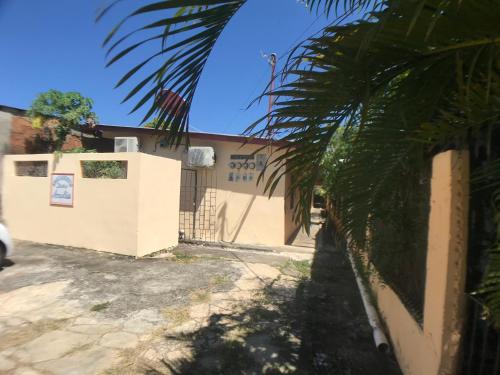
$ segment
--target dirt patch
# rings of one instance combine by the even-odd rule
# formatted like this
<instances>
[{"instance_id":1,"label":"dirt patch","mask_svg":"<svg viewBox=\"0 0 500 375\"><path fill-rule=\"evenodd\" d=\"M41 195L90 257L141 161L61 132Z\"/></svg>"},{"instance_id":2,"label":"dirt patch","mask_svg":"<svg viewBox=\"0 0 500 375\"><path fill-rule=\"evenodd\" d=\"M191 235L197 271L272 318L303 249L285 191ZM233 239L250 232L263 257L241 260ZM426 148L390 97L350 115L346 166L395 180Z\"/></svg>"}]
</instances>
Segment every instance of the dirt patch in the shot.
<instances>
[{"instance_id":1,"label":"dirt patch","mask_svg":"<svg viewBox=\"0 0 500 375\"><path fill-rule=\"evenodd\" d=\"M171 307L165 308L162 312L164 316L165 316L167 320L169 325L171 325L176 326L190 320L189 307L187 306L181 306L179 307Z\"/></svg>"},{"instance_id":2,"label":"dirt patch","mask_svg":"<svg viewBox=\"0 0 500 375\"><path fill-rule=\"evenodd\" d=\"M198 290L191 292L190 297L192 303L195 304L208 303L210 300L210 292L207 290L200 289L202 290Z\"/></svg>"},{"instance_id":3,"label":"dirt patch","mask_svg":"<svg viewBox=\"0 0 500 375\"><path fill-rule=\"evenodd\" d=\"M230 276L225 274L223 275L216 275L211 278L209 282L209 287L212 289L222 286L229 285L232 281Z\"/></svg>"},{"instance_id":4,"label":"dirt patch","mask_svg":"<svg viewBox=\"0 0 500 375\"><path fill-rule=\"evenodd\" d=\"M106 302L102 303L93 305L90 309L90 311L97 312L102 311L106 309L110 306L111 303L109 302Z\"/></svg>"},{"instance_id":5,"label":"dirt patch","mask_svg":"<svg viewBox=\"0 0 500 375\"><path fill-rule=\"evenodd\" d=\"M299 278L309 278L311 274L311 261L307 260L296 260L290 259L285 265L280 268L281 272L286 275Z\"/></svg>"}]
</instances>

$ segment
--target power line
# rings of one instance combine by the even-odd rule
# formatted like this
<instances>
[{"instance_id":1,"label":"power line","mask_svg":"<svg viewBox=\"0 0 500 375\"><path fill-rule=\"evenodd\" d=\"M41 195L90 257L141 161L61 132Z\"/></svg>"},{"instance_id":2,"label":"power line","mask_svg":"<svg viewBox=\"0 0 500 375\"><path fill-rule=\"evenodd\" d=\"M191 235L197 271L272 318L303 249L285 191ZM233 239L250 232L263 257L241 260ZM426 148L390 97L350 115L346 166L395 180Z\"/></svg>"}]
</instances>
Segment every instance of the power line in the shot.
<instances>
[{"instance_id":1,"label":"power line","mask_svg":"<svg viewBox=\"0 0 500 375\"><path fill-rule=\"evenodd\" d=\"M279 62L282 58L290 53L296 47L298 43L304 36L324 14L319 14L301 33L289 46L286 51L281 54L277 59ZM258 88L263 86L265 76L269 73L267 70L261 74L254 87L247 97L243 106L246 111L248 104L252 97L255 97L255 93L258 89ZM234 122L241 114L243 108L239 108L231 121L231 127ZM265 56L261 51L261 55ZM312 34L314 35L318 33Z\"/></svg>"},{"instance_id":2,"label":"power line","mask_svg":"<svg viewBox=\"0 0 500 375\"><path fill-rule=\"evenodd\" d=\"M290 53L296 47L300 41L302 41L304 36L314 25L323 15L324 14L319 14L313 22L308 26L306 28L291 44L288 48L286 52L282 53L278 58L279 61L281 59ZM320 30L319 31L312 35L312 36L317 34Z\"/></svg>"}]
</instances>

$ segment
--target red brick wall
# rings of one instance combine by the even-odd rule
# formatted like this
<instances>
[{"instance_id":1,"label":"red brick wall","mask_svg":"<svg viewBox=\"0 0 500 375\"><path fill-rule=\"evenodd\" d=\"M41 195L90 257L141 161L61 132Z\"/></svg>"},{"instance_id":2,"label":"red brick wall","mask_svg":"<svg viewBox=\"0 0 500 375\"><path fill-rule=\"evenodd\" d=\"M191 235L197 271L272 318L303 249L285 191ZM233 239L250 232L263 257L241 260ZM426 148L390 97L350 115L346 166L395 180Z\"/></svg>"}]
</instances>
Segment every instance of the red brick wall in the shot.
<instances>
[{"instance_id":1,"label":"red brick wall","mask_svg":"<svg viewBox=\"0 0 500 375\"><path fill-rule=\"evenodd\" d=\"M12 116L10 143L10 154L23 154L46 153L54 151L54 131L53 133L54 124L50 124L40 129L33 128L30 120L26 117ZM62 149L65 150L71 149L77 147L82 147L82 143L79 137L72 135L68 135Z\"/></svg>"},{"instance_id":2,"label":"red brick wall","mask_svg":"<svg viewBox=\"0 0 500 375\"><path fill-rule=\"evenodd\" d=\"M68 135L66 138L66 140L62 147L63 152L64 151L76 148L78 147L79 148L83 147L82 141L81 138L74 135Z\"/></svg>"}]
</instances>

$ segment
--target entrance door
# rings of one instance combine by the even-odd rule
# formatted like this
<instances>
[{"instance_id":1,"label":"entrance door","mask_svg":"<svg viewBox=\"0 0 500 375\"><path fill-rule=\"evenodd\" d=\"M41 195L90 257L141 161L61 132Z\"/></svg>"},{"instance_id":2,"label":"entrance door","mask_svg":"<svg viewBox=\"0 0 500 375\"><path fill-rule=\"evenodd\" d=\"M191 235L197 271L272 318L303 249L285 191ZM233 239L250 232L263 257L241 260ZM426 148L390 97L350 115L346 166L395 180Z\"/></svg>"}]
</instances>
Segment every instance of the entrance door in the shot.
<instances>
[{"instance_id":1,"label":"entrance door","mask_svg":"<svg viewBox=\"0 0 500 375\"><path fill-rule=\"evenodd\" d=\"M186 240L195 240L213 242L215 241L216 227L216 176L215 171L208 169L182 169L181 174L180 203L179 225L180 233L180 238Z\"/></svg>"}]
</instances>

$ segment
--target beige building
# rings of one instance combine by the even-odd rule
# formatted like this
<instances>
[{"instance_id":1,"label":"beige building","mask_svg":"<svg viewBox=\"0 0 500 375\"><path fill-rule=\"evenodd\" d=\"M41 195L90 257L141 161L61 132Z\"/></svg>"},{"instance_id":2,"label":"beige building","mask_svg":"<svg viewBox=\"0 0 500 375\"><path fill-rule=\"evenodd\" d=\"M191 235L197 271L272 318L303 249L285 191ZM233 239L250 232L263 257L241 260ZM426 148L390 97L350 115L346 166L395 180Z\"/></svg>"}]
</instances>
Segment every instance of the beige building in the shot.
<instances>
[{"instance_id":1,"label":"beige building","mask_svg":"<svg viewBox=\"0 0 500 375\"><path fill-rule=\"evenodd\" d=\"M264 139L249 139L240 136L200 133L190 133L190 147L209 152L210 165L187 162L191 153L183 145L177 149L165 148L158 133L154 129L99 125L97 131L102 137L92 139L99 151L112 151L113 139L122 137L127 145L133 145L124 152L110 152L67 154L50 153L9 155L4 158L2 165L4 179L2 187L3 218L15 239L87 248L136 256L141 256L177 245L178 238L189 241L222 242L252 245L279 246L287 244L299 230L293 219L294 196L286 194L291 178L283 176L271 197L264 190L265 182L256 183L264 165L281 144ZM86 176L84 164L93 161L100 163L118 163L123 169L124 176L118 178ZM58 178L63 186L67 174L71 188L63 194L71 195L71 204L62 206L49 200L58 182L53 179ZM19 109L15 114L1 119L5 128L14 129L15 124L23 121L30 122ZM10 143L5 139L11 149L14 143L11 133ZM272 167L266 171L267 176L274 171Z\"/></svg>"},{"instance_id":2,"label":"beige building","mask_svg":"<svg viewBox=\"0 0 500 375\"><path fill-rule=\"evenodd\" d=\"M229 242L233 243L278 246L287 244L299 228L293 221L294 197L286 194L290 178L282 178L271 198L264 190L264 183L256 184L262 169L262 164L280 145L276 143L271 144L265 139L249 139L240 136L190 132L190 145L194 147L212 147L216 160L212 167L189 167L188 162L188 152L183 146L175 150L164 146L158 133L154 129L111 126L102 125L98 127L103 133L103 138L128 137L137 137L140 152L181 161L181 172L179 230L183 239L216 242ZM271 168L265 173L269 175L274 170ZM169 193L158 191L158 194Z\"/></svg>"}]
</instances>

